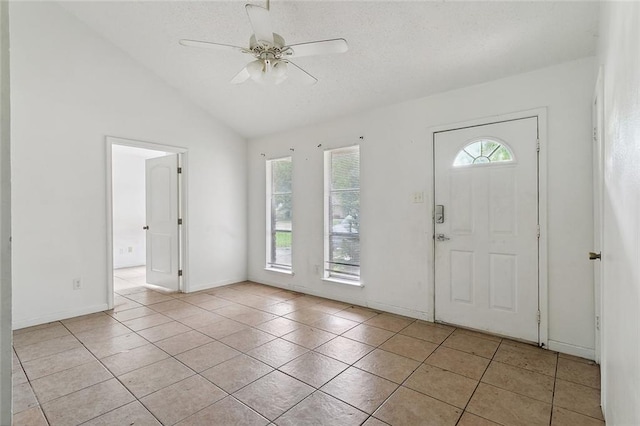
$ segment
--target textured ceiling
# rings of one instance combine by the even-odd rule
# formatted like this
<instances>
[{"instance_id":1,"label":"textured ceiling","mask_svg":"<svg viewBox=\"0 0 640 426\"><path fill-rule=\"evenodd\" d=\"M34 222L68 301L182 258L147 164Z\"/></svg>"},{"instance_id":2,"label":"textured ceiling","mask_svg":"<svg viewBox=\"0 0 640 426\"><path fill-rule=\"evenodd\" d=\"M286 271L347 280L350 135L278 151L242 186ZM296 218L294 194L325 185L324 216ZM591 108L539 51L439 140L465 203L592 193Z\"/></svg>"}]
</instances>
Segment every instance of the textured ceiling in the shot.
<instances>
[{"instance_id":1,"label":"textured ceiling","mask_svg":"<svg viewBox=\"0 0 640 426\"><path fill-rule=\"evenodd\" d=\"M595 2L490 2L308 1L276 1L271 2L271 18L274 32L283 36L288 44L341 37L349 41L350 50L345 54L299 58L296 63L320 80L313 86L303 86L289 80L278 86L267 86L249 82L238 86L230 85L229 80L252 58L239 52L222 52L181 47L177 40L185 38L246 46L252 32L244 7L244 1L80 2L62 3L65 8L221 121L246 137L254 137L319 122L373 108L487 81L595 54L599 4Z\"/></svg>"}]
</instances>

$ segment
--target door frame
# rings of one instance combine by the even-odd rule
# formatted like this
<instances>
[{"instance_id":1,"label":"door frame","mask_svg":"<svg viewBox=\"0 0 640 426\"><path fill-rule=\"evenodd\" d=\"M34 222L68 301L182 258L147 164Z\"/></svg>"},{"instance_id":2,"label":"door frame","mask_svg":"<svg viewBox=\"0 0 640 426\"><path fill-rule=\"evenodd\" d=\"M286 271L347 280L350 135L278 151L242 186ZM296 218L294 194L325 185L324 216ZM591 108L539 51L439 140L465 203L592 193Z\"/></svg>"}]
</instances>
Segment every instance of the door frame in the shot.
<instances>
[{"instance_id":1,"label":"door frame","mask_svg":"<svg viewBox=\"0 0 640 426\"><path fill-rule=\"evenodd\" d=\"M598 230L600 237L599 246L592 249L603 251L604 247L604 166L604 93L604 67L600 65L592 102L592 125L593 137L598 139L599 143L594 148L594 190L598 192L599 196L599 205L594 206L594 218L595 220L596 209L598 210L599 224ZM600 364L604 354L602 345L603 335L603 328L602 324L603 318L603 298L604 258L601 257L600 261L598 279L594 275L594 311L596 323L594 324L595 332L595 362ZM596 231L595 226L597 226L594 221L594 236ZM599 153L595 153L595 149L599 149ZM599 164L595 164L595 160L599 160ZM603 397L606 392L602 392Z\"/></svg>"},{"instance_id":2,"label":"door frame","mask_svg":"<svg viewBox=\"0 0 640 426\"><path fill-rule=\"evenodd\" d=\"M114 303L113 262L113 194L112 175L113 171L112 152L112 147L116 145L147 149L179 154L179 165L182 169L182 173L178 175L179 198L178 202L179 214L183 219L183 223L179 231L179 266L183 271L179 284L179 292L188 292L188 258L188 217L187 204L188 196L187 192L188 184L188 152L187 148L142 141L110 136L106 136L106 180L107 250L107 297L108 309L113 309Z\"/></svg>"},{"instance_id":3,"label":"door frame","mask_svg":"<svg viewBox=\"0 0 640 426\"><path fill-rule=\"evenodd\" d=\"M542 107L529 110L491 116L465 121L431 127L427 129L427 135L430 145L427 156L427 162L433 167L427 178L427 188L431 188L431 205L432 213L430 233L427 237L431 239L429 258L431 269L429 291L429 316L431 321L435 323L435 224L433 214L435 207L435 138L437 133L487 125L529 118L536 118L538 125L538 137L540 149L538 155L538 220L540 228L540 237L538 241L538 308L540 312L540 321L538 330L538 346L548 349L548 304L548 241L547 202L548 198L547 187L547 107Z\"/></svg>"}]
</instances>

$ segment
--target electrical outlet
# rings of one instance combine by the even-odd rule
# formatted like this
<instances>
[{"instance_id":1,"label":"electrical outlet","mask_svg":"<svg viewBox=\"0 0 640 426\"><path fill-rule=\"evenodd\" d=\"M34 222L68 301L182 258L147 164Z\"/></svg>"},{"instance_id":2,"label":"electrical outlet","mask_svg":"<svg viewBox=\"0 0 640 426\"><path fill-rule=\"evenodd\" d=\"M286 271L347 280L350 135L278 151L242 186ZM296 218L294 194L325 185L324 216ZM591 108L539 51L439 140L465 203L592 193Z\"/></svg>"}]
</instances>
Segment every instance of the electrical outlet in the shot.
<instances>
[{"instance_id":1,"label":"electrical outlet","mask_svg":"<svg viewBox=\"0 0 640 426\"><path fill-rule=\"evenodd\" d=\"M133 247L129 246L131 247L128 247L128 253L132 253L133 251Z\"/></svg>"},{"instance_id":2,"label":"electrical outlet","mask_svg":"<svg viewBox=\"0 0 640 426\"><path fill-rule=\"evenodd\" d=\"M74 290L78 290L81 289L81 280L80 278L77 278L73 279L73 288Z\"/></svg>"}]
</instances>

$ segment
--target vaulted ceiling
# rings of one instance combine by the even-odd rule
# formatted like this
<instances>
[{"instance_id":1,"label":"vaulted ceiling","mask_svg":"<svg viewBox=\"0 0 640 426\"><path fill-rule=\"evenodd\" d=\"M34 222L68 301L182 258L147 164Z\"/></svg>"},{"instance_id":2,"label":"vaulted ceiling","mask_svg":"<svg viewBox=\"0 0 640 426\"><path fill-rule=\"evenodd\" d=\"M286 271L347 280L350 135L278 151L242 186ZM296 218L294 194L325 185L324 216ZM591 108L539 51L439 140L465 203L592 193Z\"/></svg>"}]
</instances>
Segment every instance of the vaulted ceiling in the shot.
<instances>
[{"instance_id":1,"label":"vaulted ceiling","mask_svg":"<svg viewBox=\"0 0 640 426\"><path fill-rule=\"evenodd\" d=\"M303 86L290 79L278 86L260 85L250 81L242 85L231 85L228 81L252 59L239 52L224 52L187 48L179 45L178 40L184 38L247 46L252 30L244 8L245 1L67 2L62 5L96 31L217 118L248 138L324 121L385 105L496 79L595 54L597 40L598 2L515 1L511 2L353 1L272 1L270 8L273 31L283 36L288 44L341 37L349 41L348 53L300 58L295 62L319 80L314 86Z\"/></svg>"}]
</instances>

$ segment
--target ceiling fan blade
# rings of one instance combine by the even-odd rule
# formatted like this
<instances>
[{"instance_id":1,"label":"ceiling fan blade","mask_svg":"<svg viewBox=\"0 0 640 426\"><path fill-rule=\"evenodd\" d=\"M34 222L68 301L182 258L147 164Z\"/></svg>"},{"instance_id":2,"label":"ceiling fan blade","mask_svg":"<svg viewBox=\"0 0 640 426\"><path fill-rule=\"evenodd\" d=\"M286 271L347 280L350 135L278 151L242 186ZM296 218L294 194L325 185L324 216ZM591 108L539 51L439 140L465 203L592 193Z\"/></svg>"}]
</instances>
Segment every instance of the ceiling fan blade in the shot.
<instances>
[{"instance_id":1,"label":"ceiling fan blade","mask_svg":"<svg viewBox=\"0 0 640 426\"><path fill-rule=\"evenodd\" d=\"M313 76L292 62L287 60L287 63L292 66L288 68L290 74L294 79L299 81L303 84L307 85L311 85L315 84L318 80Z\"/></svg>"},{"instance_id":2,"label":"ceiling fan blade","mask_svg":"<svg viewBox=\"0 0 640 426\"><path fill-rule=\"evenodd\" d=\"M179 40L179 44L183 45L183 46L199 48L221 50L233 50L243 52L247 51L242 47L225 44L209 42L192 40L186 39Z\"/></svg>"},{"instance_id":3,"label":"ceiling fan blade","mask_svg":"<svg viewBox=\"0 0 640 426\"><path fill-rule=\"evenodd\" d=\"M243 83L251 77L246 67L245 67L229 82L232 84L239 84Z\"/></svg>"},{"instance_id":4,"label":"ceiling fan blade","mask_svg":"<svg viewBox=\"0 0 640 426\"><path fill-rule=\"evenodd\" d=\"M348 45L345 39L340 38L338 39L334 39L310 42L289 45L287 47L292 49L286 54L291 56L296 58L305 56L320 55L324 54L341 53L348 51Z\"/></svg>"},{"instance_id":5,"label":"ceiling fan blade","mask_svg":"<svg viewBox=\"0 0 640 426\"><path fill-rule=\"evenodd\" d=\"M259 43L267 44L273 47L274 43L274 38L269 15L269 11L266 8L250 4L246 4L245 8L255 35L256 41Z\"/></svg>"}]
</instances>

